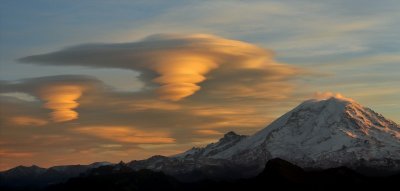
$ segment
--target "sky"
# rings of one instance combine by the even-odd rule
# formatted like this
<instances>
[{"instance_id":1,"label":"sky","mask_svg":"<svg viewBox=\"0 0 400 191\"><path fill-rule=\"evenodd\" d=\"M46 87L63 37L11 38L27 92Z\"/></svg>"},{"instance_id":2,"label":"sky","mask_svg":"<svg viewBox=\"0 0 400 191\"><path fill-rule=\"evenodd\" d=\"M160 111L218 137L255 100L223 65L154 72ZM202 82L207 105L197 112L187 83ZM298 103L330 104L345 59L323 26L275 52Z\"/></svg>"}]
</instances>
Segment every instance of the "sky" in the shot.
<instances>
[{"instance_id":1,"label":"sky","mask_svg":"<svg viewBox=\"0 0 400 191\"><path fill-rule=\"evenodd\" d=\"M275 119L302 102L317 95L338 93L351 98L396 122L400 122L400 3L395 0L357 0L313 1L309 0L249 1L230 0L174 1L154 0L138 1L74 0L3 0L0 6L0 171L20 165L37 165L45 167L67 164L87 164L97 161L117 162L144 159L153 155L173 155L196 146L201 146L217 140L230 130L242 134L252 134L265 127Z\"/></svg>"}]
</instances>

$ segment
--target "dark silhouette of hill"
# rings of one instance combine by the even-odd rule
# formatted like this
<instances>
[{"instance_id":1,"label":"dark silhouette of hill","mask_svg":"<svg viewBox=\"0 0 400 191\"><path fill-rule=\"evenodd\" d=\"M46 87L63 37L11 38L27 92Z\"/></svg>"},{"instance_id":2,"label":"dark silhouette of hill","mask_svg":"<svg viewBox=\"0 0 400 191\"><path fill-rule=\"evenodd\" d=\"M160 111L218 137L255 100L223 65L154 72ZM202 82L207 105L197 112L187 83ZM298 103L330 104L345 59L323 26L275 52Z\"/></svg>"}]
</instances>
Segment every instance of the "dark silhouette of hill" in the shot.
<instances>
[{"instance_id":1,"label":"dark silhouette of hill","mask_svg":"<svg viewBox=\"0 0 400 191\"><path fill-rule=\"evenodd\" d=\"M23 166L19 166L9 170L0 173L0 186L1 190L8 188L23 190L37 190L45 187L49 185L61 183L66 181L73 177L77 177L92 169L98 168L102 164L101 163L95 163L88 165L77 165L55 166L47 169L39 167L34 165L29 167Z\"/></svg>"},{"instance_id":2,"label":"dark silhouette of hill","mask_svg":"<svg viewBox=\"0 0 400 191\"><path fill-rule=\"evenodd\" d=\"M197 182L181 182L176 179L161 172L156 172L148 170L144 170L134 171L128 168L123 168L115 169L110 166L106 166L94 169L86 175L78 178L72 178L64 183L50 186L45 189L47 191L68 191L72 190L77 191L85 190L106 191L123 191L127 190L142 191L161 190L165 191L172 190L202 190L265 190L275 188L288 188L325 190L343 188L365 189L378 188L389 188L397 185L400 180L400 174L382 177L368 177L357 173L349 168L341 167L324 170L314 171L306 171L299 167L281 159L271 159L266 165L264 171L257 176L249 179L242 179L231 181L223 181L205 180Z\"/></svg>"},{"instance_id":3,"label":"dark silhouette of hill","mask_svg":"<svg viewBox=\"0 0 400 191\"><path fill-rule=\"evenodd\" d=\"M307 171L282 159L277 158L268 161L263 171L258 175L252 178L226 181L219 181L211 179L193 182L183 182L174 177L165 174L161 172L156 172L149 170L134 170L122 162L116 165L102 166L91 169L77 177L71 178L65 182L50 185L45 188L37 187L10 187L4 186L0 188L3 191L68 191L85 191L89 190L98 191L151 191L155 190L170 191L178 191L191 190L195 191L214 190L227 190L231 191L240 190L254 190L283 189L287 188L294 189L320 190L343 189L368 189L378 188L381 190L385 188L395 188L400 181L400 173L389 176L365 176L345 167L341 167L322 170ZM19 182L14 182L13 186ZM33 174L26 174L28 176ZM40 181L40 179L34 179Z\"/></svg>"}]
</instances>

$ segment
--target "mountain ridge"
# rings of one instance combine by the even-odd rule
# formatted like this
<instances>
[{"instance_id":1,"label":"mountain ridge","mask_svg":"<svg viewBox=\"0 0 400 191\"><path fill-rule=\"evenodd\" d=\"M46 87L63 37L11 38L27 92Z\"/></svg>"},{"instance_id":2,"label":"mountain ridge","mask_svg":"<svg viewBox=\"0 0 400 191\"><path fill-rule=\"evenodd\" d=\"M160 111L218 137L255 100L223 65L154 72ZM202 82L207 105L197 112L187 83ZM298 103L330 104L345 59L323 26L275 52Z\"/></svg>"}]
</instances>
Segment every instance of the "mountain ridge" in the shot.
<instances>
[{"instance_id":1,"label":"mountain ridge","mask_svg":"<svg viewBox=\"0 0 400 191\"><path fill-rule=\"evenodd\" d=\"M346 98L331 97L327 99L313 99L305 101L273 122L265 128L250 136L245 136L219 152L205 156L197 153L210 153L214 145L221 145L221 141L208 145L203 148L195 148L180 154L164 158L181 164L194 160L198 163L203 163L208 160L214 160L234 166L247 166L250 173L244 176L251 176L260 172L268 160L274 158L281 158L307 169L316 169L333 168L341 166L346 166L353 169L363 169L367 167L378 170L387 171L400 171L400 127L394 122L385 118L371 109L364 107L353 100ZM162 168L162 163L156 168L152 168L151 164L143 165L136 165L134 161L129 164L137 169L144 168L162 171L175 176L177 172ZM142 163L146 163L142 161L137 163Z\"/></svg>"}]
</instances>

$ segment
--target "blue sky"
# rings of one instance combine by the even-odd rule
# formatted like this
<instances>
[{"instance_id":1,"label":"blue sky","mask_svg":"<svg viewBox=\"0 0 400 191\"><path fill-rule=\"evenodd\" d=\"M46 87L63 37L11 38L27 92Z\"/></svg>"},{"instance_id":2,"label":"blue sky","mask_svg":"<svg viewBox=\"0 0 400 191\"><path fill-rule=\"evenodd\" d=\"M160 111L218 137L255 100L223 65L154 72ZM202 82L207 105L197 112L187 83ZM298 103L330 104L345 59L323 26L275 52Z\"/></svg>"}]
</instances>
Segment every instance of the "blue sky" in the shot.
<instances>
[{"instance_id":1,"label":"blue sky","mask_svg":"<svg viewBox=\"0 0 400 191\"><path fill-rule=\"evenodd\" d=\"M374 1L370 0L357 0L313 1L309 0L251 1L234 0L230 1L164 1L160 0L134 1L123 0L117 1L96 0L90 1L60 0L56 1L46 0L3 0L0 6L0 79L11 83L22 79L29 79L33 81L44 76L73 75L92 76L119 93L113 97L106 95L117 103L117 97L131 96L132 92L139 92L146 88L146 83L140 77L140 70L112 67L87 67L83 64L62 65L22 63L16 60L27 56L50 53L83 44L92 43L122 43L143 42L144 38L154 34L173 34L178 35L209 34L219 38L207 37L217 41L226 42L222 39L232 39L254 45L273 52L273 59L289 68L295 67L307 72L309 75L296 75L290 85L290 93L285 90L278 90L287 98L267 102L268 109L260 109L255 116L265 116L266 120L253 123L258 125L266 124L303 100L311 98L315 92L336 92L352 98L395 121L400 123L400 2L395 0ZM207 142L211 138L194 137L190 140L183 139L181 130L177 127L171 132L178 143L166 149L148 149L139 158L159 152L169 153L196 144ZM212 139L219 137L218 133L231 130L228 126L216 130L202 129L206 132L214 132ZM245 133L252 133L262 127L256 126L243 131L240 126L233 129ZM187 104L194 107L194 102L190 99L179 102L183 108ZM192 96L193 100L203 93L201 89ZM161 103L170 108L178 103ZM31 93L41 102L39 94ZM56 135L68 133L51 131ZM38 163L49 164L37 158ZM99 83L91 81L83 84L94 84ZM289 84L285 82L284 87L289 88ZM21 95L7 94L14 96L21 98ZM268 96L278 96L267 92ZM72 124L62 124L67 127ZM82 111L86 109L82 104ZM79 114L84 116L84 111Z\"/></svg>"}]
</instances>

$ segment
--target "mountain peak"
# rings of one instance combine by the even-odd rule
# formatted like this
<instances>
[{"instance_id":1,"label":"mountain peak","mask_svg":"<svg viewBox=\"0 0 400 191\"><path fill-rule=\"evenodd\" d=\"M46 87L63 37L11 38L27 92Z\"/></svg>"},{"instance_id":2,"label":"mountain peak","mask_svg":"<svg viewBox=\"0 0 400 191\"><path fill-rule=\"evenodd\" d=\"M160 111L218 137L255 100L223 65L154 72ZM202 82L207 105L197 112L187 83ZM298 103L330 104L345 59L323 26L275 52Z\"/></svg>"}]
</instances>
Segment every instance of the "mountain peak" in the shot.
<instances>
[{"instance_id":1,"label":"mountain peak","mask_svg":"<svg viewBox=\"0 0 400 191\"><path fill-rule=\"evenodd\" d=\"M345 98L331 97L324 99L311 99L307 100L300 104L301 105L318 104L325 104L342 105L357 104L354 100Z\"/></svg>"},{"instance_id":2,"label":"mountain peak","mask_svg":"<svg viewBox=\"0 0 400 191\"><path fill-rule=\"evenodd\" d=\"M245 137L247 137L243 135L239 135L234 132L235 131L231 131L227 133L215 144L224 144L230 142L235 142L240 140Z\"/></svg>"},{"instance_id":3,"label":"mountain peak","mask_svg":"<svg viewBox=\"0 0 400 191\"><path fill-rule=\"evenodd\" d=\"M193 158L197 159L201 158L214 156L218 155L218 153L222 152L235 145L248 136L243 135L239 135L232 131L231 131L227 133L221 138L220 138L218 142L213 143L209 144L204 147L194 147L191 149L183 153L174 156L174 157L181 158Z\"/></svg>"},{"instance_id":4,"label":"mountain peak","mask_svg":"<svg viewBox=\"0 0 400 191\"><path fill-rule=\"evenodd\" d=\"M228 138L240 136L241 135L236 134L234 131L230 131L224 135L224 138Z\"/></svg>"},{"instance_id":5,"label":"mountain peak","mask_svg":"<svg viewBox=\"0 0 400 191\"><path fill-rule=\"evenodd\" d=\"M346 97L339 93L327 92L316 92L314 95L314 99L317 100L331 100L346 102L355 102L352 98Z\"/></svg>"},{"instance_id":6,"label":"mountain peak","mask_svg":"<svg viewBox=\"0 0 400 191\"><path fill-rule=\"evenodd\" d=\"M339 104L351 104L356 103L353 99L347 98L335 97L331 97L325 100L321 100L324 101L331 102Z\"/></svg>"},{"instance_id":7,"label":"mountain peak","mask_svg":"<svg viewBox=\"0 0 400 191\"><path fill-rule=\"evenodd\" d=\"M112 165L112 163L104 161L102 162L95 162L89 165L90 167L95 168L99 168L97 167Z\"/></svg>"},{"instance_id":8,"label":"mountain peak","mask_svg":"<svg viewBox=\"0 0 400 191\"><path fill-rule=\"evenodd\" d=\"M25 170L30 169L36 170L37 169L45 169L36 165L26 166L20 165L12 169L21 169ZM10 170L12 170L11 168Z\"/></svg>"},{"instance_id":9,"label":"mountain peak","mask_svg":"<svg viewBox=\"0 0 400 191\"><path fill-rule=\"evenodd\" d=\"M43 173L46 169L35 165L29 166L23 166L21 165L3 172L4 173L10 175L21 175L19 174L28 175L35 175Z\"/></svg>"},{"instance_id":10,"label":"mountain peak","mask_svg":"<svg viewBox=\"0 0 400 191\"><path fill-rule=\"evenodd\" d=\"M341 117L343 113L344 113L351 108L355 108L358 110L365 110L366 108L356 102L352 99L343 97L332 96L325 99L313 99L307 100L302 103L292 110L294 112L300 112L298 111L307 112L317 113L322 117L333 116L337 117Z\"/></svg>"},{"instance_id":11,"label":"mountain peak","mask_svg":"<svg viewBox=\"0 0 400 191\"><path fill-rule=\"evenodd\" d=\"M363 106L352 99L339 96L333 96L326 99L313 99L305 101L291 111L284 115L285 116L280 121L285 123L277 126L293 127L297 129L302 128L306 131L308 129L313 131L322 128L337 128L347 132L351 132L346 134L354 138L353 133L361 133L365 135L369 135L371 130L375 129L376 130L383 133L387 133L398 137L397 129L398 125L375 112L371 109Z\"/></svg>"}]
</instances>

